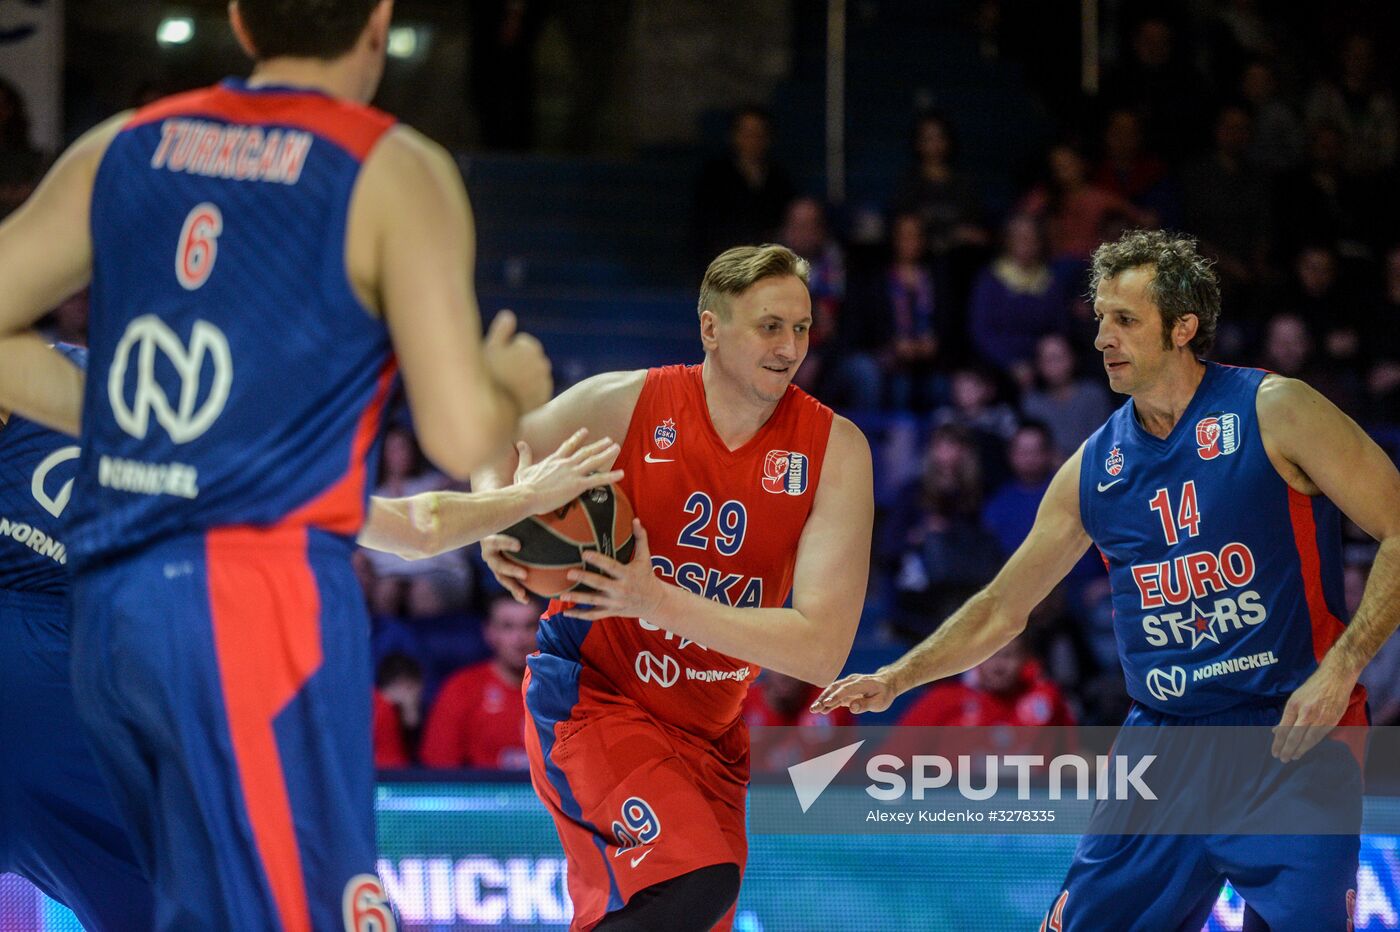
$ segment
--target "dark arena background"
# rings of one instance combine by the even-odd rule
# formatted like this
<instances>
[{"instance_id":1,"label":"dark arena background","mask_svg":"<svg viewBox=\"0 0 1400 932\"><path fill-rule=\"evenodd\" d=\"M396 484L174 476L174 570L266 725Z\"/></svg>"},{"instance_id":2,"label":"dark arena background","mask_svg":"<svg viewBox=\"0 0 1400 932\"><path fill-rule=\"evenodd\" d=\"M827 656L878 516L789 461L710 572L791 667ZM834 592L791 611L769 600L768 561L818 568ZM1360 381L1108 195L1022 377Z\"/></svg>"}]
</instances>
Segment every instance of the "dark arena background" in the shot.
<instances>
[{"instance_id":1,"label":"dark arena background","mask_svg":"<svg viewBox=\"0 0 1400 932\"><path fill-rule=\"evenodd\" d=\"M1220 275L1224 309L1212 359L1302 377L1357 420L1393 458L1400 450L1400 41L1400 6L1387 0L1138 2L1106 0L397 0L386 75L375 103L454 151L472 201L478 236L476 279L483 318L509 307L552 357L558 391L593 373L700 360L694 304L701 273L717 251L741 243L782 242L810 261L815 327L799 383L862 427L874 451L877 514L869 595L847 671L869 671L903 653L988 580L1025 535L1052 473L1122 400L1108 393L1086 292L1088 255L1129 227L1165 227L1195 236ZM567 928L563 852L526 776L520 743L476 740L516 714L510 673L533 644L533 612L511 609L475 547L414 563L363 550L355 559L372 617L377 690L385 713L377 737L380 874L407 930ZM1036 929L1058 890L1076 843L1073 835L754 835L735 926L739 930ZM19 207L64 145L112 113L248 71L219 0L0 0L0 218ZM1116 725L1127 711L1104 566L1091 553L1031 618L1018 677L1031 703L997 724L1050 724ZM1355 929L1400 929L1400 835L1368 834L1362 840ZM391 415L377 494L397 496L452 486L423 459L402 399ZM13 875L0 876L0 932L78 930L74 917ZM765 673L745 713L752 724L830 726L799 714L815 691ZM1400 644L1391 640L1363 675L1376 725L1400 724ZM1359 602L1376 544L1345 524L1347 610ZM55 339L83 343L88 305L80 293L52 311L43 327ZM1239 930L1244 906L1227 887L1206 928ZM919 690L873 720L893 725L922 697ZM754 760L755 769L781 772L785 762Z\"/></svg>"}]
</instances>

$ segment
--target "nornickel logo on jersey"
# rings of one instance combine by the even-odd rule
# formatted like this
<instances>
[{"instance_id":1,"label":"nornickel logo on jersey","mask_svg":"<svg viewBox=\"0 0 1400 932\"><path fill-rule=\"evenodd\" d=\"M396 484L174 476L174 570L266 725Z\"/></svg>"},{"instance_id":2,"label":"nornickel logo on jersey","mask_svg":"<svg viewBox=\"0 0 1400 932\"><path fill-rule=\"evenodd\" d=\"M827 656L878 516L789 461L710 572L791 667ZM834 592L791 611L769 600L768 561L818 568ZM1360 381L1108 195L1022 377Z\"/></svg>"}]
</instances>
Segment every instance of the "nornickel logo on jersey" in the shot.
<instances>
[{"instance_id":1,"label":"nornickel logo on jersey","mask_svg":"<svg viewBox=\"0 0 1400 932\"><path fill-rule=\"evenodd\" d=\"M1204 460L1213 460L1219 456L1232 454L1239 448L1239 419L1234 413L1221 413L1211 415L1199 421L1196 426L1196 434L1199 457Z\"/></svg>"},{"instance_id":2,"label":"nornickel logo on jersey","mask_svg":"<svg viewBox=\"0 0 1400 932\"><path fill-rule=\"evenodd\" d=\"M32 476L31 491L37 503L55 518L61 517L69 502L74 484L74 478L68 478L58 489L56 494L51 497L48 493L48 477L56 467L79 458L81 449L77 446L65 446L52 453L37 466Z\"/></svg>"},{"instance_id":3,"label":"nornickel logo on jersey","mask_svg":"<svg viewBox=\"0 0 1400 932\"><path fill-rule=\"evenodd\" d=\"M660 423L654 430L653 439L658 450L667 450L674 444L677 438L677 432L673 419L667 418Z\"/></svg>"},{"instance_id":4,"label":"nornickel logo on jersey","mask_svg":"<svg viewBox=\"0 0 1400 932\"><path fill-rule=\"evenodd\" d=\"M764 473L761 480L763 488L767 491L774 494L803 495L808 488L808 457L804 454L789 451L773 450L767 453L764 463Z\"/></svg>"},{"instance_id":5,"label":"nornickel logo on jersey","mask_svg":"<svg viewBox=\"0 0 1400 932\"><path fill-rule=\"evenodd\" d=\"M1105 462L1105 466L1106 470L1110 476L1117 476L1122 472L1125 462L1125 458L1120 448L1115 445L1111 450Z\"/></svg>"},{"instance_id":6,"label":"nornickel logo on jersey","mask_svg":"<svg viewBox=\"0 0 1400 932\"><path fill-rule=\"evenodd\" d=\"M1164 703L1168 702L1173 698L1180 698L1185 694L1186 686L1186 670L1180 666L1172 666L1166 669L1156 668L1149 671L1146 676L1146 685L1151 695L1159 701Z\"/></svg>"},{"instance_id":7,"label":"nornickel logo on jersey","mask_svg":"<svg viewBox=\"0 0 1400 932\"><path fill-rule=\"evenodd\" d=\"M149 313L133 319L116 347L108 380L108 394L114 416L121 429L136 439L145 439L152 413L175 444L183 444L201 437L222 414L233 383L233 367L228 340L218 327L202 319L193 324L188 348L160 318ZM179 378L178 394L173 402L155 374L159 355ZM202 400L206 360L212 369ZM135 379L127 379L134 357ZM128 403L129 380L134 390Z\"/></svg>"}]
</instances>

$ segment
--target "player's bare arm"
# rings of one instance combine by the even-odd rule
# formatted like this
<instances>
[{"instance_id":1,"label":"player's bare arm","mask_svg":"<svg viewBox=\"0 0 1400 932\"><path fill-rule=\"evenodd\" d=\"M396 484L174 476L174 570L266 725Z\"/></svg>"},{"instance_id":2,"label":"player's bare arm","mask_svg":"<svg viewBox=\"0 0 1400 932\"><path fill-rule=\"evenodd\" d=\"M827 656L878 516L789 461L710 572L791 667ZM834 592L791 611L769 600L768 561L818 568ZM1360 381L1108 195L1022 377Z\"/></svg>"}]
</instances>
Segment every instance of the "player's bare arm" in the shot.
<instances>
[{"instance_id":1,"label":"player's bare arm","mask_svg":"<svg viewBox=\"0 0 1400 932\"><path fill-rule=\"evenodd\" d=\"M449 154L411 129L398 126L381 141L365 163L351 206L346 258L356 289L370 307L380 309L389 328L424 451L433 462L453 476L461 479L510 440L521 415L543 403L553 391L548 361L534 338L514 333L514 315L499 314L484 342L472 276L475 252L474 224L465 188Z\"/></svg>"},{"instance_id":2,"label":"player's bare arm","mask_svg":"<svg viewBox=\"0 0 1400 932\"><path fill-rule=\"evenodd\" d=\"M1323 738L1344 714L1359 675L1400 622L1400 474L1383 450L1353 421L1312 387L1296 380L1270 375L1259 387L1257 406L1262 438L1272 462L1292 488L1307 495L1324 495L1380 544L1359 608L1343 633L1322 660L1317 670L1288 700L1276 737L1274 752L1283 760L1296 759Z\"/></svg>"},{"instance_id":3,"label":"player's bare arm","mask_svg":"<svg viewBox=\"0 0 1400 932\"><path fill-rule=\"evenodd\" d=\"M618 438L619 442L625 437L646 377L645 369L600 374L581 381L524 418L521 425L522 440L533 449L552 449L565 442L572 432L581 427L587 429L590 436ZM518 550L518 542L497 533L482 541L482 556L499 582L517 601L526 602L530 598L521 583L526 573L524 568L503 558L501 552ZM478 493L502 489L511 483L518 470L517 449L503 449L497 458L472 473L472 488ZM610 470L615 453L599 467Z\"/></svg>"},{"instance_id":4,"label":"player's bare arm","mask_svg":"<svg viewBox=\"0 0 1400 932\"><path fill-rule=\"evenodd\" d=\"M644 528L635 522L636 552L627 566L592 551L584 555L593 571L574 571L573 576L598 591L590 610L570 611L572 616L593 620L614 617L636 617L721 652L815 684L831 681L845 663L858 625L868 579L870 540L874 511L871 457L866 439L848 419L835 418L815 502L799 540L791 608L733 608L666 583L653 574Z\"/></svg>"},{"instance_id":5,"label":"player's bare arm","mask_svg":"<svg viewBox=\"0 0 1400 932\"><path fill-rule=\"evenodd\" d=\"M1080 516L1078 493L1082 447L1058 471L1040 505L1030 534L992 581L947 619L935 632L896 661L871 674L853 674L829 685L812 705L813 711L826 712L844 706L857 713L884 711L900 694L920 685L963 672L979 664L1024 631L1030 613L1070 571L1091 542Z\"/></svg>"},{"instance_id":6,"label":"player's bare arm","mask_svg":"<svg viewBox=\"0 0 1400 932\"><path fill-rule=\"evenodd\" d=\"M358 538L360 545L413 560L426 558L470 545L527 517L560 507L590 488L621 480L622 470L604 471L618 456L619 445L607 436L586 445L587 429L580 428L550 455L535 463L526 441L516 443L519 461L513 485L490 491L465 493L434 491L397 499L372 497L367 521ZM518 542L503 543L503 549L518 550Z\"/></svg>"},{"instance_id":7,"label":"player's bare arm","mask_svg":"<svg viewBox=\"0 0 1400 932\"><path fill-rule=\"evenodd\" d=\"M60 159L26 203L0 226L0 310L0 405L48 427L76 436L81 418L83 377L82 373L29 329L55 305L86 285L91 276L92 250L89 221L90 200L96 171L110 141L129 117L125 112L106 121L80 138Z\"/></svg>"}]
</instances>

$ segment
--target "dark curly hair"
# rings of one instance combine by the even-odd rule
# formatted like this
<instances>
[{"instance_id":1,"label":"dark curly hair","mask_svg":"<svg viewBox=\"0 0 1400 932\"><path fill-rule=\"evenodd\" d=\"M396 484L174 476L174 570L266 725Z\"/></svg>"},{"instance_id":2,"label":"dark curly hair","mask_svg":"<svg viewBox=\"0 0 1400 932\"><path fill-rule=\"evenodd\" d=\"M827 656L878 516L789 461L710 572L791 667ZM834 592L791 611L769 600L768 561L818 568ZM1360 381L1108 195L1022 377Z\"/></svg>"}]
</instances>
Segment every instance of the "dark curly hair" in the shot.
<instances>
[{"instance_id":1,"label":"dark curly hair","mask_svg":"<svg viewBox=\"0 0 1400 932\"><path fill-rule=\"evenodd\" d=\"M1101 244L1093 253L1090 283L1090 299L1096 296L1101 283L1133 268L1151 266L1155 273L1147 291L1162 316L1164 346L1171 348L1170 332L1177 322L1187 314L1196 315L1198 322L1197 332L1190 342L1190 348L1198 355L1204 355L1213 347L1221 306L1219 282L1211 261L1198 253L1196 240L1188 236L1160 230L1132 230L1126 232L1115 242Z\"/></svg>"},{"instance_id":2,"label":"dark curly hair","mask_svg":"<svg viewBox=\"0 0 1400 932\"><path fill-rule=\"evenodd\" d=\"M259 61L282 57L334 59L349 51L359 38L379 0L236 0Z\"/></svg>"}]
</instances>

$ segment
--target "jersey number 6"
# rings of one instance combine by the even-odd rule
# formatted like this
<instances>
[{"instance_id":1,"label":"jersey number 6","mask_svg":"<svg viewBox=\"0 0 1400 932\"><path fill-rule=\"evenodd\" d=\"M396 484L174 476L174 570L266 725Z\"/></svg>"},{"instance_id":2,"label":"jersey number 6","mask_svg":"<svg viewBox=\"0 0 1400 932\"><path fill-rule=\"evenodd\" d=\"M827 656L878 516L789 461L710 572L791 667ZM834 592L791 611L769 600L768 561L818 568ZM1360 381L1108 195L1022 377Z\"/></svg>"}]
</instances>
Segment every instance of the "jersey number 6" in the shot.
<instances>
[{"instance_id":1,"label":"jersey number 6","mask_svg":"<svg viewBox=\"0 0 1400 932\"><path fill-rule=\"evenodd\" d=\"M203 286L212 272L217 256L217 241L223 230L223 220L219 209L214 203L206 202L198 205L191 211L184 222L175 259L175 270L177 279L184 290L193 291Z\"/></svg>"}]
</instances>

